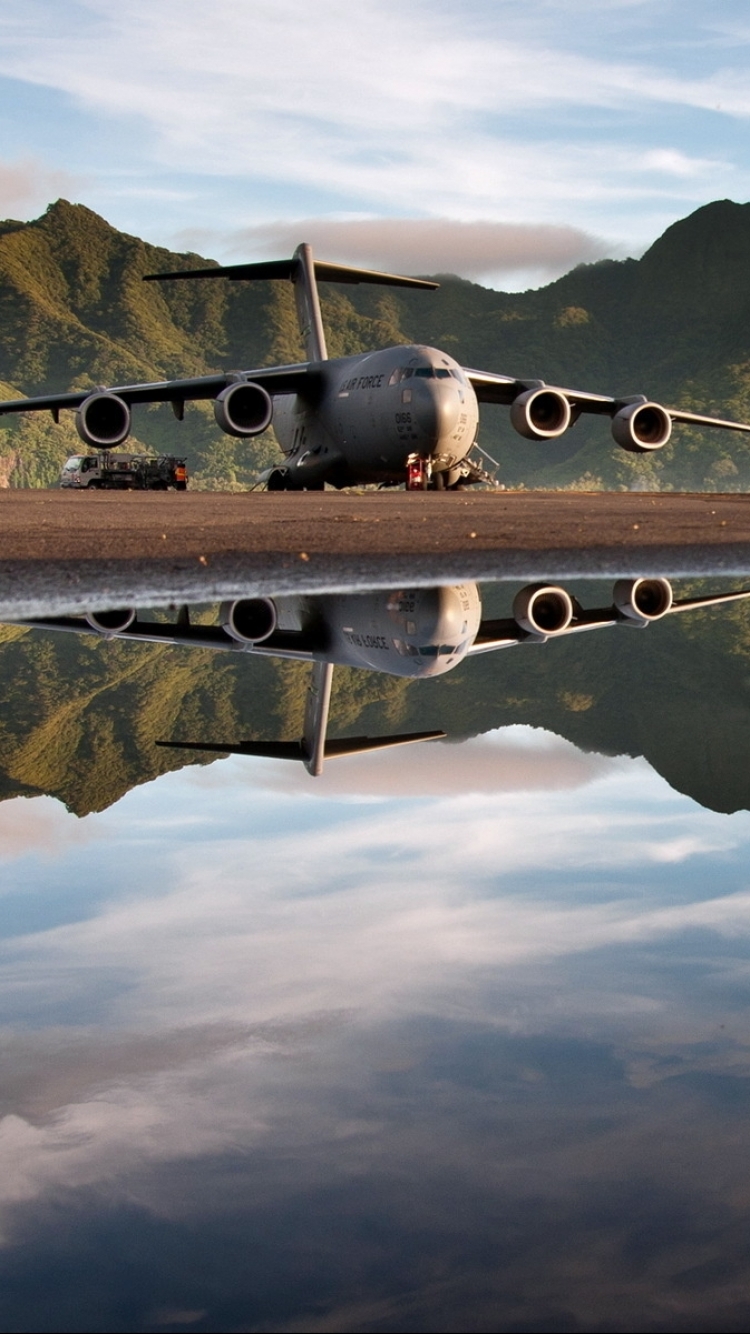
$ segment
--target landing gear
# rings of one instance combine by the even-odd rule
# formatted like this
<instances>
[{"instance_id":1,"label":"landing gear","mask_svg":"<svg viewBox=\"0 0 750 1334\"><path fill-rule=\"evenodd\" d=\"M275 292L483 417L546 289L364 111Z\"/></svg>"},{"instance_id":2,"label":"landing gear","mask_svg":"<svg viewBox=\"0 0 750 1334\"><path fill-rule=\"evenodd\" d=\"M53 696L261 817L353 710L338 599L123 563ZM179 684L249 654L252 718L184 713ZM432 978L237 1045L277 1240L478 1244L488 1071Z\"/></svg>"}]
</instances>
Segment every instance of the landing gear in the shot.
<instances>
[{"instance_id":1,"label":"landing gear","mask_svg":"<svg viewBox=\"0 0 750 1334\"><path fill-rule=\"evenodd\" d=\"M280 469L274 469L269 476L267 482L267 491L283 491L287 490L286 479L284 472Z\"/></svg>"}]
</instances>

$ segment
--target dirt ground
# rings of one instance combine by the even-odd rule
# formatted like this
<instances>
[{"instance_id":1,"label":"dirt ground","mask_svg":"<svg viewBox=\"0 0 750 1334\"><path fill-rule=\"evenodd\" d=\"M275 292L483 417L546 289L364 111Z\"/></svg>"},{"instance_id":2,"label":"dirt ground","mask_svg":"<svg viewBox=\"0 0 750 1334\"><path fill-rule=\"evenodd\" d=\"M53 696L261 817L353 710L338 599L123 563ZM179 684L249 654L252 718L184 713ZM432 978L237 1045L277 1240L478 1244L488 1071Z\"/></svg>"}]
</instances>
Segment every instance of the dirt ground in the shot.
<instances>
[{"instance_id":1,"label":"dirt ground","mask_svg":"<svg viewBox=\"0 0 750 1334\"><path fill-rule=\"evenodd\" d=\"M407 493L140 493L0 490L0 615L38 615L40 600L48 610L120 603L124 597L204 600L254 591L379 586L410 580L423 584L468 578L497 579L640 574L750 574L750 495L549 492Z\"/></svg>"}]
</instances>

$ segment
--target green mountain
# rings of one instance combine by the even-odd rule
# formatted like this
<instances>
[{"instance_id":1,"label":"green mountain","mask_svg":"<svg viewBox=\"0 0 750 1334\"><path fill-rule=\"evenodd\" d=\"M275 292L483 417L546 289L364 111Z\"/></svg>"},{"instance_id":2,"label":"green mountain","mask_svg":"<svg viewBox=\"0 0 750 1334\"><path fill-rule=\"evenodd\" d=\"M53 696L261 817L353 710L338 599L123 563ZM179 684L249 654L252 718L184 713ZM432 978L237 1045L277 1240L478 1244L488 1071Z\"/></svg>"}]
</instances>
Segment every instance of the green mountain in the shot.
<instances>
[{"instance_id":1,"label":"green mountain","mask_svg":"<svg viewBox=\"0 0 750 1334\"><path fill-rule=\"evenodd\" d=\"M643 392L665 403L750 418L750 206L721 201L704 207L670 228L640 259L581 266L545 288L520 294L496 292L449 276L435 295L411 291L325 286L322 302L332 356L414 339L443 347L468 365L616 394ZM36 221L0 223L0 393L18 395L285 362L302 356L288 283L142 284L144 273L210 263L198 255L176 255L121 233L85 207L58 200ZM480 442L500 460L500 478L510 485L605 486L650 485L663 488L744 489L750 485L750 447L742 437L680 429L674 442L654 457L626 455L613 444L604 423L582 421L560 442L540 446L515 436L502 409L485 408ZM242 488L277 454L271 434L249 443L220 435L209 405L191 406L180 426L166 406L140 410L135 417L136 440L149 447L186 453L198 486ZM55 480L61 462L79 443L70 418L57 429L46 416L5 422L0 433L0 485L48 485Z\"/></svg>"}]
</instances>

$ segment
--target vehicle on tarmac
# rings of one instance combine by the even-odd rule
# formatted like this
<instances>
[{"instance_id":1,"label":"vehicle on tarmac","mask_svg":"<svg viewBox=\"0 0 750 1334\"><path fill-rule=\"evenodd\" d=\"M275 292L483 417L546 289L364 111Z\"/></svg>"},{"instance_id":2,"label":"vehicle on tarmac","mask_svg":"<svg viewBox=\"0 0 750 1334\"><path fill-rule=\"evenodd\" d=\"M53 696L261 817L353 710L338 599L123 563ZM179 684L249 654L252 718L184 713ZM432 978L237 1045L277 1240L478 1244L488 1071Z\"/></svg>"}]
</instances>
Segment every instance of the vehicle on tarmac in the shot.
<instances>
[{"instance_id":1,"label":"vehicle on tarmac","mask_svg":"<svg viewBox=\"0 0 750 1334\"><path fill-rule=\"evenodd\" d=\"M223 372L202 377L94 389L0 402L0 414L49 410L57 421L61 409L75 409L77 431L89 450L115 449L128 439L133 405L168 401L180 421L187 400L212 400L216 422L225 433L238 437L258 436L272 424L285 459L262 475L268 490L321 490L326 483L338 488L353 485L405 486L409 489L462 489L466 484L492 481L473 451L477 443L480 403L508 405L512 425L524 438L550 442L564 435L582 413L608 416L615 441L625 450L643 454L661 449L671 438L673 424L680 423L750 432L750 425L662 406L643 395L609 396L464 367L441 349L414 343L329 360L317 287L318 280L434 289L439 285L428 280L358 269L315 260L310 246L302 243L290 259L146 275L145 281L224 279L235 281L286 279L293 283L299 325L308 359L300 363Z\"/></svg>"},{"instance_id":2,"label":"vehicle on tarmac","mask_svg":"<svg viewBox=\"0 0 750 1334\"><path fill-rule=\"evenodd\" d=\"M157 456L129 453L116 453L106 450L93 454L72 455L62 467L59 482L60 488L138 490L186 490L188 475L185 459L169 455Z\"/></svg>"}]
</instances>

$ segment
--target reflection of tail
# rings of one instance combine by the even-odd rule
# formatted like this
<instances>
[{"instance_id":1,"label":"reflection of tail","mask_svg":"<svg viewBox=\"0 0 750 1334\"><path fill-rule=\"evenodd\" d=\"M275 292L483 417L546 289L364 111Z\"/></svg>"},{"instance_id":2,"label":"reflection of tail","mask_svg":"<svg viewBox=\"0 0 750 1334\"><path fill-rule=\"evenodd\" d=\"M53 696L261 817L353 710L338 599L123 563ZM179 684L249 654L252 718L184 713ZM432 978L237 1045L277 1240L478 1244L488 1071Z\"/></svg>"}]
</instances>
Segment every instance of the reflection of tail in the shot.
<instances>
[{"instance_id":1,"label":"reflection of tail","mask_svg":"<svg viewBox=\"0 0 750 1334\"><path fill-rule=\"evenodd\" d=\"M427 740L442 739L446 734L440 730L375 738L355 737L331 741L326 738L333 672L333 664L316 662L313 666L306 702L303 736L298 742L253 742L237 744L157 741L157 745L165 747L246 755L265 758L301 761L312 776L320 776L325 760L343 756L378 750Z\"/></svg>"}]
</instances>

